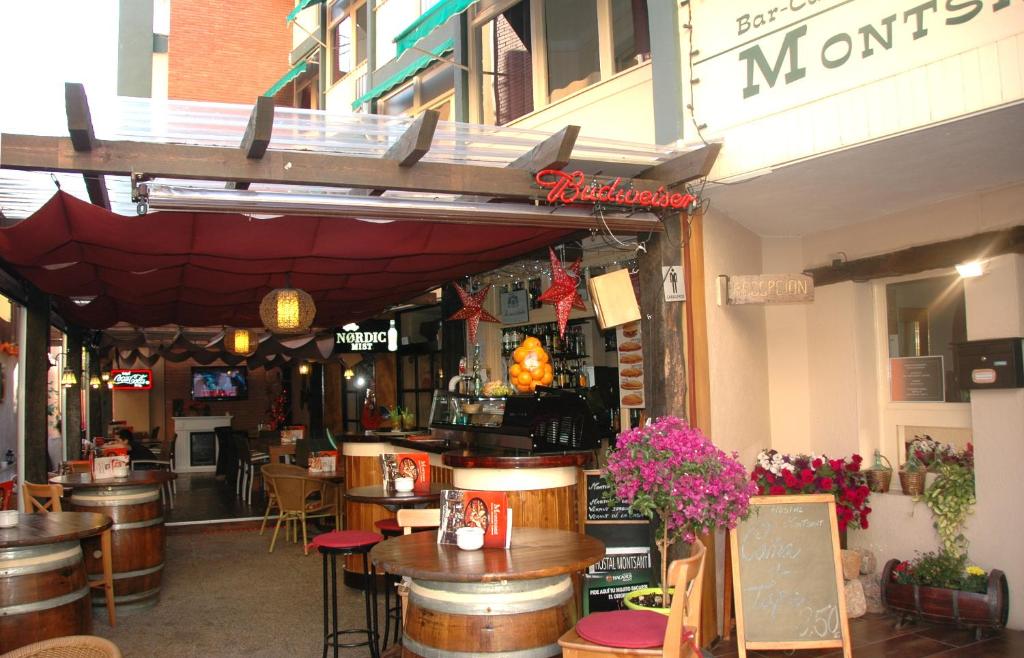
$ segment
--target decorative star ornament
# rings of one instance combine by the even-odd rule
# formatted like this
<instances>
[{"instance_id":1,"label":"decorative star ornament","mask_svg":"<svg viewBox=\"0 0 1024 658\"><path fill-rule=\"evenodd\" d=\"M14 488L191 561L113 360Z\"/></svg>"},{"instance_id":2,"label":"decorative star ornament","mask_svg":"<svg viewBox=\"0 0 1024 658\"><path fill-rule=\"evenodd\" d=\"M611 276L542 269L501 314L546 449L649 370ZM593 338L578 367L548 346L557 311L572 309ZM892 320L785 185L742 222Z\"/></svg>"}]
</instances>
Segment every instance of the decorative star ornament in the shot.
<instances>
[{"instance_id":1,"label":"decorative star ornament","mask_svg":"<svg viewBox=\"0 0 1024 658\"><path fill-rule=\"evenodd\" d=\"M571 275L566 270L552 248L549 247L549 254L551 265L552 285L537 298L540 301L555 305L560 337L564 336L571 309L575 308L586 311L586 307L577 289L577 284L580 279L580 272L581 264L579 259L570 266Z\"/></svg>"},{"instance_id":2,"label":"decorative star ornament","mask_svg":"<svg viewBox=\"0 0 1024 658\"><path fill-rule=\"evenodd\" d=\"M499 322L497 318L483 308L483 303L491 287L490 283L476 293L469 293L457 284L452 282L461 300L463 307L447 319L450 320L466 320L468 329L470 343L475 343L477 331L480 321Z\"/></svg>"}]
</instances>

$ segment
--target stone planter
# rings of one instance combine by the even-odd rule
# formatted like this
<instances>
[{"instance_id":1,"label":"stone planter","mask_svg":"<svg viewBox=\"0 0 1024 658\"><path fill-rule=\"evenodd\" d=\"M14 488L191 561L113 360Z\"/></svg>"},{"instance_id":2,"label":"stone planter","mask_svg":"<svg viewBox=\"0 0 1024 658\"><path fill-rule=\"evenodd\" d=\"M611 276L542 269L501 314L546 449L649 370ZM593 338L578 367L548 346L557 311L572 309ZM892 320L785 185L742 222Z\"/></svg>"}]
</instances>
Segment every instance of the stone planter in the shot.
<instances>
[{"instance_id":1,"label":"stone planter","mask_svg":"<svg viewBox=\"0 0 1024 658\"><path fill-rule=\"evenodd\" d=\"M915 617L927 621L975 628L978 634L985 628L1000 629L1007 623L1009 602L1007 581L1002 571L996 569L990 570L987 591L982 593L923 586L898 584L891 579L893 570L900 562L894 559L886 563L881 576L882 601L888 609L901 615L901 623Z\"/></svg>"}]
</instances>

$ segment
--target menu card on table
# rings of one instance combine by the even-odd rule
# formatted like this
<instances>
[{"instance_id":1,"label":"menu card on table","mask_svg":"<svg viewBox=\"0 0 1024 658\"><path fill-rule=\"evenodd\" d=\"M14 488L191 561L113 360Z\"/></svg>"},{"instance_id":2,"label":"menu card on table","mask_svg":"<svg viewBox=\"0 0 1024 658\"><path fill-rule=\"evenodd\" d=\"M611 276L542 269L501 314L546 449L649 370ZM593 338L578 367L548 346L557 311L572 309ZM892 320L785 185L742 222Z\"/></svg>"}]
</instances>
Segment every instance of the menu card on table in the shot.
<instances>
[{"instance_id":1,"label":"menu card on table","mask_svg":"<svg viewBox=\"0 0 1024 658\"><path fill-rule=\"evenodd\" d=\"M425 453L385 453L380 455L384 490L393 490L395 479L399 477L408 477L414 480L414 489L419 490L430 489L430 472L429 455Z\"/></svg>"},{"instance_id":2,"label":"menu card on table","mask_svg":"<svg viewBox=\"0 0 1024 658\"><path fill-rule=\"evenodd\" d=\"M333 472L337 470L338 462L338 450L331 450L329 451L321 451L315 455L310 457L309 462L309 472Z\"/></svg>"},{"instance_id":3,"label":"menu card on table","mask_svg":"<svg viewBox=\"0 0 1024 658\"><path fill-rule=\"evenodd\" d=\"M512 530L512 513L508 505L508 498L506 492L463 490L443 490L440 499L440 523L438 531L437 544L456 544L456 531L462 527L478 527L484 529L484 547L493 548L509 548Z\"/></svg>"}]
</instances>

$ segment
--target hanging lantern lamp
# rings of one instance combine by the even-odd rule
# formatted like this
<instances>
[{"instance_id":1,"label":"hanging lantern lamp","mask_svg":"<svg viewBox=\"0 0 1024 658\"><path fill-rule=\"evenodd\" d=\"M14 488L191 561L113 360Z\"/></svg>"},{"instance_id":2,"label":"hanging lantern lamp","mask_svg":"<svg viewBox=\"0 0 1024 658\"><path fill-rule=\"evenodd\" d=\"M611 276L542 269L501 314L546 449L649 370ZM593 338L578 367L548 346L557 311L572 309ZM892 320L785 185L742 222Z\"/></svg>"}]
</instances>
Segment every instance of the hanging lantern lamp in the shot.
<instances>
[{"instance_id":1,"label":"hanging lantern lamp","mask_svg":"<svg viewBox=\"0 0 1024 658\"><path fill-rule=\"evenodd\" d=\"M260 316L267 329L276 334L299 334L308 332L316 314L316 309L312 296L303 290L289 287L291 282L286 277L286 287L272 290L263 299L260 305Z\"/></svg>"},{"instance_id":2,"label":"hanging lantern lamp","mask_svg":"<svg viewBox=\"0 0 1024 658\"><path fill-rule=\"evenodd\" d=\"M61 378L61 383L64 388L69 388L77 385L78 379L76 374L73 369L66 367L63 370Z\"/></svg>"},{"instance_id":3,"label":"hanging lantern lamp","mask_svg":"<svg viewBox=\"0 0 1024 658\"><path fill-rule=\"evenodd\" d=\"M249 329L235 328L226 330L224 339L225 349L229 352L241 356L249 356L255 351L258 344L258 338L255 331Z\"/></svg>"},{"instance_id":4,"label":"hanging lantern lamp","mask_svg":"<svg viewBox=\"0 0 1024 658\"><path fill-rule=\"evenodd\" d=\"M354 370L351 368L346 368L343 375L345 380L351 380L355 375Z\"/></svg>"},{"instance_id":5,"label":"hanging lantern lamp","mask_svg":"<svg viewBox=\"0 0 1024 658\"><path fill-rule=\"evenodd\" d=\"M92 389L98 389L101 385L101 380L99 376L94 375L89 379L89 384Z\"/></svg>"},{"instance_id":6,"label":"hanging lantern lamp","mask_svg":"<svg viewBox=\"0 0 1024 658\"><path fill-rule=\"evenodd\" d=\"M310 371L310 367L308 362L304 362L299 365L298 371L300 375L308 375Z\"/></svg>"}]
</instances>

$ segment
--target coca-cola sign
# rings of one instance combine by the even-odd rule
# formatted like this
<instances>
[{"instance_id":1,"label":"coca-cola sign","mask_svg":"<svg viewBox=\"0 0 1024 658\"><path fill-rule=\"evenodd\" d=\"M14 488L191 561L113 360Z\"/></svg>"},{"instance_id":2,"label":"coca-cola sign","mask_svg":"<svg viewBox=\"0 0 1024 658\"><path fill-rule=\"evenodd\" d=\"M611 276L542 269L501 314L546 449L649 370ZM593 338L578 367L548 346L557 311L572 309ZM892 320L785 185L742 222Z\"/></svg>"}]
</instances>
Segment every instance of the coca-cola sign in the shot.
<instances>
[{"instance_id":1,"label":"coca-cola sign","mask_svg":"<svg viewBox=\"0 0 1024 658\"><path fill-rule=\"evenodd\" d=\"M152 388L153 384L153 379L152 370L146 369L115 369L111 371L111 379L113 390L148 390Z\"/></svg>"}]
</instances>

